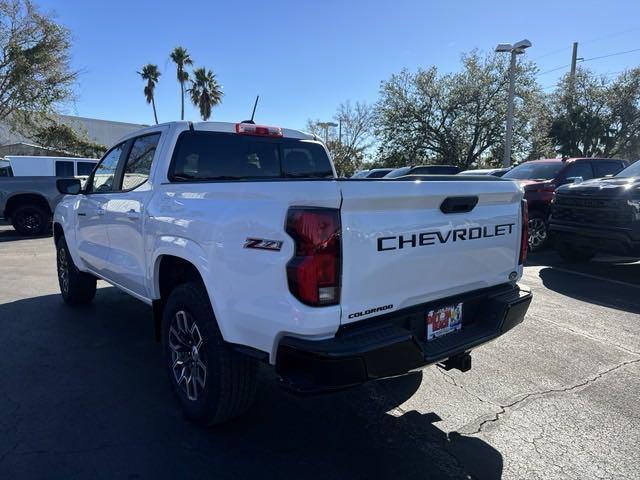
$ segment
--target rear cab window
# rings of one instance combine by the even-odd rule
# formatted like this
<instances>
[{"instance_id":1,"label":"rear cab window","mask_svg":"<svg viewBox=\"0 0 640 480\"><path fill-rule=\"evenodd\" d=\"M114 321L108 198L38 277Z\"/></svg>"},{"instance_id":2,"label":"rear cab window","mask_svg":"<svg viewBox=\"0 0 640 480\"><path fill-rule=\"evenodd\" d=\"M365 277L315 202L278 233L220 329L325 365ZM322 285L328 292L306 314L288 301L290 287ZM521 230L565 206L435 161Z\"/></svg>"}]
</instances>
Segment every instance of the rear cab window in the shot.
<instances>
[{"instance_id":1,"label":"rear cab window","mask_svg":"<svg viewBox=\"0 0 640 480\"><path fill-rule=\"evenodd\" d=\"M216 132L188 131L181 134L177 141L169 171L169 179L174 182L189 181L287 179L307 179L328 178L333 179L334 175L329 159L322 145L313 141L279 137L275 138Z\"/></svg>"},{"instance_id":2,"label":"rear cab window","mask_svg":"<svg viewBox=\"0 0 640 480\"><path fill-rule=\"evenodd\" d=\"M592 165L594 172L594 178L600 178L604 177L608 175L614 175L620 172L624 168L624 164L619 161L610 161L601 160L597 161L593 161Z\"/></svg>"}]
</instances>

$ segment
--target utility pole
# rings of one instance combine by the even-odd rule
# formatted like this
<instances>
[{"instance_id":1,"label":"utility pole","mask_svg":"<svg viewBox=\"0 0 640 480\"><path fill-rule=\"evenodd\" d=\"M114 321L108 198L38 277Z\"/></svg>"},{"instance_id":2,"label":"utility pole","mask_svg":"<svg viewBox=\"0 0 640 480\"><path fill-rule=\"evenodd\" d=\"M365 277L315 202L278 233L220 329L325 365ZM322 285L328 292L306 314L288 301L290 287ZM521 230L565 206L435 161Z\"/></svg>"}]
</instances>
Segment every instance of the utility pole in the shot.
<instances>
[{"instance_id":1,"label":"utility pole","mask_svg":"<svg viewBox=\"0 0 640 480\"><path fill-rule=\"evenodd\" d=\"M576 70L577 58L578 42L574 42L573 45L572 58L571 63L570 78L572 82L575 80Z\"/></svg>"}]
</instances>

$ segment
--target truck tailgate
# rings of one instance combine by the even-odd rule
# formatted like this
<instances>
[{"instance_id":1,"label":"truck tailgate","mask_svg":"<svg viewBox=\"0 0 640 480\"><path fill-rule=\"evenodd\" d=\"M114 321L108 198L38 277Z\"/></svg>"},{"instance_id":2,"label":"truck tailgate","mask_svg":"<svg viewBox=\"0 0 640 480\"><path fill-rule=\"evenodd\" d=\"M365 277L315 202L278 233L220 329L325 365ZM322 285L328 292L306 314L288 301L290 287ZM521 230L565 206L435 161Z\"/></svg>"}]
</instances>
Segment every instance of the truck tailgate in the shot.
<instances>
[{"instance_id":1,"label":"truck tailgate","mask_svg":"<svg viewBox=\"0 0 640 480\"><path fill-rule=\"evenodd\" d=\"M522 268L518 264L521 235L521 190L514 182L496 179L496 181L428 180L422 181L345 181L340 183L342 198L341 212L343 261L342 275L341 322L345 324L400 309L469 291L505 283L520 277Z\"/></svg>"}]
</instances>

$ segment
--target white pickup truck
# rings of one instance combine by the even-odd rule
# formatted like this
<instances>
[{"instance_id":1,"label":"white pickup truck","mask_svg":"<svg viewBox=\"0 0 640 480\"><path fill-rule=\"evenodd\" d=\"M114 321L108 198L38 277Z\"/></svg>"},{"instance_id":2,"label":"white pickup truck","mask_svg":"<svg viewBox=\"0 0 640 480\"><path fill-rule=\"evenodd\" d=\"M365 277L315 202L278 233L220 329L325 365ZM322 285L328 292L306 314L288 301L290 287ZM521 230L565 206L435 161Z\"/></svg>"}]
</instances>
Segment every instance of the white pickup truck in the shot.
<instances>
[{"instance_id":1,"label":"white pickup truck","mask_svg":"<svg viewBox=\"0 0 640 480\"><path fill-rule=\"evenodd\" d=\"M250 124L173 122L144 129L125 138L106 153L82 189L77 179L58 179L58 189L67 195L58 205L53 218L58 274L63 299L72 306L93 300L97 279L103 279L153 307L157 336L162 341L167 371L187 415L210 424L230 419L248 409L255 394L258 363L272 365L286 387L302 393L341 389L370 380L399 375L437 362L444 368L470 369L470 350L496 338L522 321L532 298L530 292L517 286L526 252L526 206L521 189L516 183L489 176L440 176L386 180L338 179L324 145L316 137L293 130Z\"/></svg>"}]
</instances>

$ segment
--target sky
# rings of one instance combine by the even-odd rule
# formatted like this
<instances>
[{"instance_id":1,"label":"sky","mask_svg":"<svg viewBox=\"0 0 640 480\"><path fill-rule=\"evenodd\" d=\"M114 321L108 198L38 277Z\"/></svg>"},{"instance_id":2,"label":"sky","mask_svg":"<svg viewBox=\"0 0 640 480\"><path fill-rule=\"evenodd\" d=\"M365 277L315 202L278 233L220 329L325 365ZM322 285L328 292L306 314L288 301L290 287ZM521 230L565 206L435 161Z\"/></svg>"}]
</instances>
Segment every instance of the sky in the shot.
<instances>
[{"instance_id":1,"label":"sky","mask_svg":"<svg viewBox=\"0 0 640 480\"><path fill-rule=\"evenodd\" d=\"M435 66L444 73L458 70L462 53L477 49L490 52L497 43L529 39L533 45L525 55L539 65L541 86L548 91L569 68L572 42L579 42L578 56L587 59L634 50L636 51L583 62L584 66L611 77L625 69L640 66L640 0L587 1L565 0L520 2L455 0L442 1L398 0L253 1L249 0L220 1L64 0L35 0L43 11L53 13L57 21L72 31L72 67L80 72L74 101L64 107L64 113L108 120L153 124L153 114L143 95L144 83L136 73L146 63L156 63L162 73L156 94L159 122L180 119L179 85L169 54L177 44L188 49L196 65L213 69L224 90L223 103L214 109L211 120L237 122L249 117L256 94L261 96L255 119L258 123L303 129L308 118L330 120L341 101L376 102L381 81L404 68L411 70ZM199 120L198 111L188 103L185 119Z\"/></svg>"}]
</instances>

